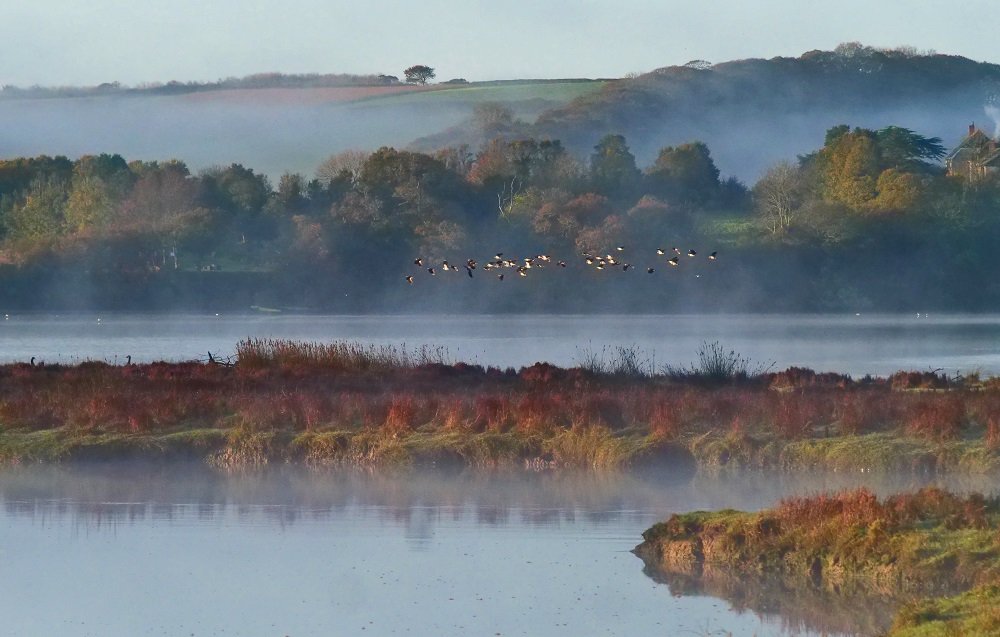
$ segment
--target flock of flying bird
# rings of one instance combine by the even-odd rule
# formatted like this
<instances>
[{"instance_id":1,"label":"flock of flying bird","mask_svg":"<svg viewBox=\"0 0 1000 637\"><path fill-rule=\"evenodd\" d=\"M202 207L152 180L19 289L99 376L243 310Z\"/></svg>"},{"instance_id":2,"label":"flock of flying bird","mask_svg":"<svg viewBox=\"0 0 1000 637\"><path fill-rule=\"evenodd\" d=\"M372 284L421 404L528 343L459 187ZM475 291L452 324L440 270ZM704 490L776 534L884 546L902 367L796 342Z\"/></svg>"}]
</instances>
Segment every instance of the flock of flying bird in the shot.
<instances>
[{"instance_id":1,"label":"flock of flying bird","mask_svg":"<svg viewBox=\"0 0 1000 637\"><path fill-rule=\"evenodd\" d=\"M488 272L499 271L496 276L502 282L506 276L504 270L512 270L522 277L527 277L530 270L543 268L553 263L552 257L545 254L522 258L505 258L503 253L497 253L492 259L482 264L482 270ZM623 254L626 250L625 246L618 246L612 254L603 255L587 252L582 254L584 263L598 270L620 267L625 272L635 268L633 264L623 261ZM412 262L416 266L422 268L426 266L426 272L431 276L436 276L439 271L458 273L463 267L469 278L474 278L474 272L481 266L476 260L470 258L462 265L455 265L444 259L439 266L432 265L422 257L418 257ZM656 256L671 255L665 262L672 267L679 266L683 252L675 247L668 250L661 248L656 249ZM714 251L707 256L709 261L717 261L718 253ZM566 261L556 260L553 265L563 268L567 267ZM689 258L695 258L698 254L693 248L686 253ZM404 278L408 284L414 284L414 275L408 275ZM647 274L653 274L656 267L650 266L646 268Z\"/></svg>"}]
</instances>

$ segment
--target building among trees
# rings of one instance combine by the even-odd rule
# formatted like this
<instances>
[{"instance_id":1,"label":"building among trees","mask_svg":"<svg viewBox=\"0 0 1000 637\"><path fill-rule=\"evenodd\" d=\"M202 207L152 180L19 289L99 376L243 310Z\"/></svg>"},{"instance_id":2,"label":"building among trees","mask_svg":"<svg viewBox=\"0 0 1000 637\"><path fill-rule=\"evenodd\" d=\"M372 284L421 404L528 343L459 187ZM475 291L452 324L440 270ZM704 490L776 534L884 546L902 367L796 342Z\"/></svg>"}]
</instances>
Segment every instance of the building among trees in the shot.
<instances>
[{"instance_id":1,"label":"building among trees","mask_svg":"<svg viewBox=\"0 0 1000 637\"><path fill-rule=\"evenodd\" d=\"M1000 144L994 139L971 123L968 134L962 141L946 158L947 173L951 176L960 176L972 182L997 173L1000 169Z\"/></svg>"}]
</instances>

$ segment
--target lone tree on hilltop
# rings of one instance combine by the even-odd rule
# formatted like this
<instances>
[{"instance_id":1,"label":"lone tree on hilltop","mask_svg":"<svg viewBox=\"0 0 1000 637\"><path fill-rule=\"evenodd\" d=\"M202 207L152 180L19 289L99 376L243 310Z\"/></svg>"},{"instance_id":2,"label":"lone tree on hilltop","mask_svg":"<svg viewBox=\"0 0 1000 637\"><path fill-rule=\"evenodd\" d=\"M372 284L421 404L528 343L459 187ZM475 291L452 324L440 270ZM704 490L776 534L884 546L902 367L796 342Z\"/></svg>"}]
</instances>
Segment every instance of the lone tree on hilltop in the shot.
<instances>
[{"instance_id":1,"label":"lone tree on hilltop","mask_svg":"<svg viewBox=\"0 0 1000 637\"><path fill-rule=\"evenodd\" d=\"M408 68L404 71L405 78L407 83L427 84L427 81L435 77L435 73L433 68L425 65L415 65Z\"/></svg>"}]
</instances>

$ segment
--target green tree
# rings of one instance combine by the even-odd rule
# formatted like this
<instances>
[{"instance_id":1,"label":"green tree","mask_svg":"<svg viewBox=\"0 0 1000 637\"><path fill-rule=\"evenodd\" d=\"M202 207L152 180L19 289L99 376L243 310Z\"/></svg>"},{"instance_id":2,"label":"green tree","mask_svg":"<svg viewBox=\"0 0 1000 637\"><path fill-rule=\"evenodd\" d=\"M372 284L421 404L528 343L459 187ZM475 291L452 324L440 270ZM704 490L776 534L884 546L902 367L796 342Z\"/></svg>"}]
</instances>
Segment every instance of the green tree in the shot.
<instances>
[{"instance_id":1,"label":"green tree","mask_svg":"<svg viewBox=\"0 0 1000 637\"><path fill-rule=\"evenodd\" d=\"M695 203L704 203L716 196L720 187L719 178L720 172L714 163L707 145L701 142L694 142L674 147L666 147L661 149L656 160L647 172L647 184L650 193L672 200Z\"/></svg>"},{"instance_id":2,"label":"green tree","mask_svg":"<svg viewBox=\"0 0 1000 637\"><path fill-rule=\"evenodd\" d=\"M415 65L405 69L404 74L406 82L409 83L425 84L431 79L435 78L435 72L433 68L425 65Z\"/></svg>"},{"instance_id":3,"label":"green tree","mask_svg":"<svg viewBox=\"0 0 1000 637\"><path fill-rule=\"evenodd\" d=\"M641 173L636 166L635 157L630 151L624 136L615 134L608 134L602 138L594 148L595 150L590 159L590 180L596 191L610 197L623 197L633 193L641 178Z\"/></svg>"},{"instance_id":4,"label":"green tree","mask_svg":"<svg viewBox=\"0 0 1000 637\"><path fill-rule=\"evenodd\" d=\"M54 239L61 234L64 226L64 212L67 196L66 181L50 176L37 179L30 184L22 202L11 210L8 220L10 238L30 242L42 242Z\"/></svg>"}]
</instances>

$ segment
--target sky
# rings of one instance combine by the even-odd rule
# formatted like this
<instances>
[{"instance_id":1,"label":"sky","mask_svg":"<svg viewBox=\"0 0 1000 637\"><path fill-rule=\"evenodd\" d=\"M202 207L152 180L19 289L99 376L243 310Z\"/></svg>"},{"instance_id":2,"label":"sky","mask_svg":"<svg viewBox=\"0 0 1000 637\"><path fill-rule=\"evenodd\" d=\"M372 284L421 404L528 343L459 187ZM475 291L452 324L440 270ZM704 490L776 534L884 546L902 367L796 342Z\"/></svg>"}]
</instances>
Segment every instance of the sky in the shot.
<instances>
[{"instance_id":1,"label":"sky","mask_svg":"<svg viewBox=\"0 0 1000 637\"><path fill-rule=\"evenodd\" d=\"M813 49L831 49L841 42L858 41L874 46L906 45L1000 63L996 32L996 4L985 0L683 0L419 0L269 0L0 0L0 39L4 44L0 62L0 85L91 85L115 80L127 85L168 80L208 81L260 72L383 73L402 76L402 69L417 63L435 67L438 81L462 76L470 81L519 78L616 77L699 59L717 62L750 57L796 56Z\"/></svg>"}]
</instances>

